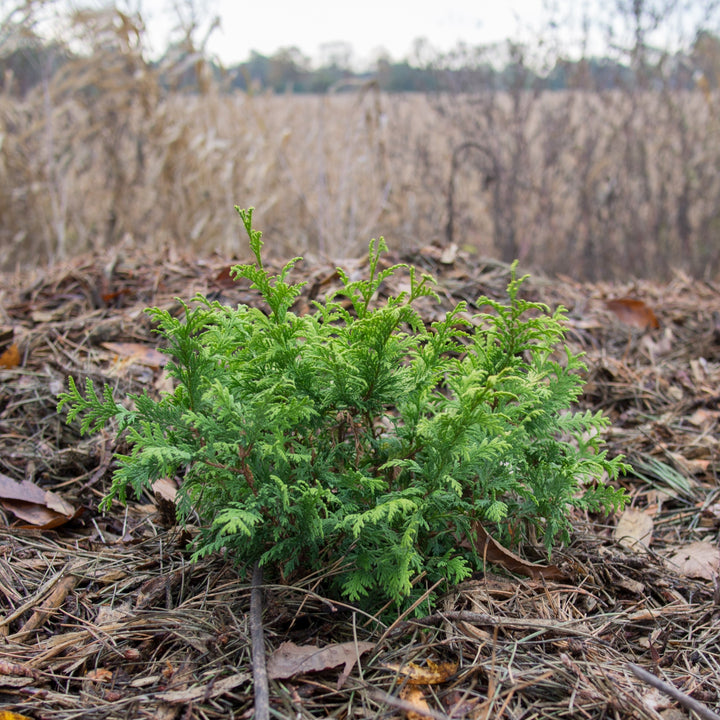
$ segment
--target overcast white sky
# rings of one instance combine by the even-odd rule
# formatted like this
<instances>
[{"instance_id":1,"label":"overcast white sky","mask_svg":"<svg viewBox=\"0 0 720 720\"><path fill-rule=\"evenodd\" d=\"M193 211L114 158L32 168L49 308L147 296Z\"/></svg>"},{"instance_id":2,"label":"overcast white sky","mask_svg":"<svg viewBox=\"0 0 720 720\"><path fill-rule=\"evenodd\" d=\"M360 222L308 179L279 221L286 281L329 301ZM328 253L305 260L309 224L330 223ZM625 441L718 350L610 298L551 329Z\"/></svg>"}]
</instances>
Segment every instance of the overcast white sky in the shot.
<instances>
[{"instance_id":1,"label":"overcast white sky","mask_svg":"<svg viewBox=\"0 0 720 720\"><path fill-rule=\"evenodd\" d=\"M296 46L314 61L323 60L322 45L335 42L346 42L352 45L356 62L369 62L376 58L380 50L386 50L395 61L411 56L414 40L424 37L435 50L448 50L461 41L471 45L497 42L510 37L521 39L548 19L543 0L241 0L195 0L194 5L204 19L220 16L221 26L210 35L208 50L218 55L226 65L247 59L252 49L268 55L283 47ZM171 9L179 4L177 0L138 0L155 45L160 50L165 46L168 33L178 14ZM563 4L570 7L578 19L589 0L572 0ZM179 7L187 13L187 0L181 0Z\"/></svg>"},{"instance_id":2,"label":"overcast white sky","mask_svg":"<svg viewBox=\"0 0 720 720\"><path fill-rule=\"evenodd\" d=\"M115 0L130 10L140 10L148 28L152 49L159 55L166 49L170 33L181 15L187 23L193 11L202 22L195 36L196 43L202 41L213 18L220 18L220 26L210 34L206 50L228 66L246 60L252 49L269 56L284 47L296 46L315 63L327 61L326 44L345 42L353 46L353 65L358 69L373 62L383 50L394 60L414 59L412 52L414 41L423 37L434 51L447 51L461 42L471 45L498 43L509 38L536 46L539 36L545 41L543 51L562 42L566 55L579 55L583 33L583 21L589 19L592 32L584 49L588 54L604 54L606 47L606 30L612 20L616 34L612 42L625 48L633 42L629 19L618 20L617 6L624 3L605 0ZM663 23L660 31L648 36L647 41L666 50L687 44L699 22L708 28L700 19L706 12L714 13L713 29L720 13L716 0L684 0L673 5L673 15ZM646 7L650 10L664 6L664 2L647 0ZM633 4L627 0L624 7L631 8ZM550 29L551 20L555 21L554 31ZM80 4L88 0L69 0Z\"/></svg>"}]
</instances>

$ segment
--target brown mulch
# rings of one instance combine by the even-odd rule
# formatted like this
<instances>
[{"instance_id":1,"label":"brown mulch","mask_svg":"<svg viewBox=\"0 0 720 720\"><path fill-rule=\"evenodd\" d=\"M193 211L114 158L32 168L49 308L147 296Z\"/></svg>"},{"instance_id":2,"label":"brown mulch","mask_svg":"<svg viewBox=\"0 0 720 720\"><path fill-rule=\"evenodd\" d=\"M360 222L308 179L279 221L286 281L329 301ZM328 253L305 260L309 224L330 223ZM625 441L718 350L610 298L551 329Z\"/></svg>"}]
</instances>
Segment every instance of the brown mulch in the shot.
<instances>
[{"instance_id":1,"label":"brown mulch","mask_svg":"<svg viewBox=\"0 0 720 720\"><path fill-rule=\"evenodd\" d=\"M636 470L624 481L635 508L654 519L650 549L630 547L613 539L616 518L578 517L571 545L556 550L550 560L565 573L563 581L512 575L499 566L454 589L421 619L379 620L317 595L316 577L292 587L268 586L264 589L266 647L269 655L285 641L322 648L339 643L374 643L344 678L342 665L269 682L272 717L388 718L392 717L545 718L688 718L686 705L635 676L633 662L699 703L705 718L720 710L720 587L716 565L694 572L667 564L667 555L694 542L717 548L720 508L717 477L720 382L720 287L677 275L671 284L586 285L534 276L524 290L533 299L568 308L568 344L585 351L588 370L583 405L606 412L613 423L606 436L611 453L624 453ZM0 371L0 475L50 490L80 511L73 520L53 528L40 528L18 518L10 502L0 508L0 709L34 718L251 718L253 711L248 577L221 556L190 564L186 536L170 524L161 498L143 497L104 515L97 508L109 485L116 442L111 432L84 438L56 412L57 395L70 377L113 385L116 395L164 389L162 369L148 359L105 343L158 344L144 307L179 308L176 297L188 299L198 291L231 305L256 301L249 287L227 281L228 259L196 260L171 252L161 258L116 252L100 257L81 257L30 276L6 276L0 303L0 337L20 350L20 364ZM424 307L429 319L463 299L471 305L482 294L503 299L509 275L508 266L430 247L412 256L390 258L410 262L438 277L443 307ZM308 281L298 311L334 286L333 263L300 264L295 276ZM605 301L628 297L645 302L639 312L654 311L659 327L637 328L639 315L612 312ZM413 684L420 667L435 675L435 684ZM544 559L534 547L518 550L529 559Z\"/></svg>"}]
</instances>

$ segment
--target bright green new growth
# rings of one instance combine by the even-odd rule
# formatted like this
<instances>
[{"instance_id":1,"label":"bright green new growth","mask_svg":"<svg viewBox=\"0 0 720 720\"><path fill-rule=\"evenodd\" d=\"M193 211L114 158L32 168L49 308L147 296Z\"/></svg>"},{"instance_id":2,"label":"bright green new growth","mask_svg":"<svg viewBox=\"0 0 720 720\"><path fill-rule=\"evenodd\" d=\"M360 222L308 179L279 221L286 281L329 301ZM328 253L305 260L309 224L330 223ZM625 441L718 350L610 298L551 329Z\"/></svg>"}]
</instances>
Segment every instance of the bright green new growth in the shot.
<instances>
[{"instance_id":1,"label":"bright green new growth","mask_svg":"<svg viewBox=\"0 0 720 720\"><path fill-rule=\"evenodd\" d=\"M252 210L238 210L249 236L256 264L233 267L234 275L252 281L270 311L243 306L234 309L197 295L179 320L160 308L149 309L168 345L168 373L176 381L175 391L156 402L146 395L133 396L133 411L117 404L106 386L100 398L88 379L84 397L70 378L69 392L61 394L58 408L69 405L68 423L80 416L82 432L97 431L114 417L128 434L131 455L120 455L105 509L116 496L124 503L129 485L138 495L160 477L182 476L178 505L181 523L195 511L206 525L196 544L196 558L224 548L241 563L258 560L287 580L295 573L334 568L336 589L353 602L370 595L375 603L389 599L404 607L436 580L457 583L482 565L482 553L474 547L478 522L515 541L533 528L548 547L569 537L571 507L601 512L624 505L625 495L600 481L603 474L614 480L624 468L620 458L607 459L599 432L608 422L603 415L570 411L582 388L580 359L563 345L562 308L551 314L547 306L521 299L514 266L505 305L484 297L477 301L493 311L468 320L464 302L428 328L412 305L420 296L435 296L431 278L403 265L380 269L384 240L370 242L368 280L352 280L340 270L343 287L302 317L289 311L303 286L287 284L295 258L276 276L263 267L261 234L252 228ZM401 267L409 271L410 289L377 305L378 288Z\"/></svg>"}]
</instances>

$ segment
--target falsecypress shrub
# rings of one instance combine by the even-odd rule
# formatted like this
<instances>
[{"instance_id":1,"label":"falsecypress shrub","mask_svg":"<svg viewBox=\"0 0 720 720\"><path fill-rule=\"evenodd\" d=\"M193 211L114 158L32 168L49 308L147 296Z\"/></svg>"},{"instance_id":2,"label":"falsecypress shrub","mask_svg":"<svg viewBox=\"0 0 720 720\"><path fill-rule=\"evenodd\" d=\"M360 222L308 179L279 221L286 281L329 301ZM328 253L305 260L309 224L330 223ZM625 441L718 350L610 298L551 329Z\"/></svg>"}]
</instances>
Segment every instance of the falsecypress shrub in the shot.
<instances>
[{"instance_id":1,"label":"falsecypress shrub","mask_svg":"<svg viewBox=\"0 0 720 720\"><path fill-rule=\"evenodd\" d=\"M582 388L581 359L564 345L563 312L521 298L514 265L504 304L482 296L476 304L490 310L469 320L465 303L460 303L440 321L427 325L413 306L420 297L436 297L431 277L403 265L380 269L384 240L370 242L368 279L354 280L339 269L342 287L301 317L290 311L303 286L287 282L297 257L274 276L263 266L261 233L252 228L252 210L240 211L256 262L232 268L236 277L249 279L266 306L230 308L200 295L185 303L180 320L163 309L149 308L170 359L165 370L175 382L175 391L155 401L146 394L132 397L132 410L116 402L108 385L98 394L89 379L82 394L71 377L57 407L69 406L68 422L80 418L82 432L95 432L115 418L131 447L130 455L118 455L112 487L102 506L108 510L114 497L124 502L129 487L139 495L161 477L182 477L177 509L181 524L196 512L204 526L194 548L195 558L223 549L241 563L258 561L284 581L298 574L333 567L332 587L351 601L391 601L406 607L426 586L440 579L455 584L483 565L476 543L477 525L493 529L507 541L524 537L530 529L548 548L569 538L571 508L605 511L622 507L626 496L602 480L615 479L624 468L620 458L608 458L600 434L609 421L601 414L571 409ZM401 268L409 274L409 289L378 304L379 286Z\"/></svg>"}]
</instances>

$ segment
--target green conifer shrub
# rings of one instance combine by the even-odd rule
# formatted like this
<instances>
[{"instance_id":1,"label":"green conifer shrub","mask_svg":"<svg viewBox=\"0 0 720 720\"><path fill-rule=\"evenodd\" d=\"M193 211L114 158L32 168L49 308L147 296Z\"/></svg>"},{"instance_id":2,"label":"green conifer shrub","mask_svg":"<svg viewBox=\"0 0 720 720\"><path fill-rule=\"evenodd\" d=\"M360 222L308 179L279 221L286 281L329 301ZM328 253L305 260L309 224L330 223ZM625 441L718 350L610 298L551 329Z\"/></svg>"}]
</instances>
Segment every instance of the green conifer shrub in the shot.
<instances>
[{"instance_id":1,"label":"green conifer shrub","mask_svg":"<svg viewBox=\"0 0 720 720\"><path fill-rule=\"evenodd\" d=\"M432 278L401 264L382 270L379 261L385 241L370 241L368 279L354 280L339 269L342 288L314 306L314 311L299 317L290 310L303 285L287 282L297 257L274 276L263 266L261 233L252 228L252 210L239 209L256 262L232 268L236 277L249 279L267 307L229 307L196 295L179 320L165 310L149 308L170 358L166 370L175 382L175 391L157 401L144 394L132 397L132 410L118 403L107 385L99 395L89 379L82 394L71 377L57 407L69 406L68 423L80 418L82 433L98 431L114 418L129 441L130 455L118 455L112 487L102 506L108 510L114 497L124 502L129 488L139 495L160 477L182 477L177 508L181 524L196 512L204 525L195 547L195 558L223 549L241 562L257 561L286 581L298 573L335 567L334 590L354 602L391 600L404 607L425 588L413 581L457 583L483 564L472 531L480 523L509 540L522 538L532 528L548 548L569 538L571 507L603 512L623 507L625 495L604 482L625 470L620 458L608 458L599 433L609 422L602 414L571 410L581 390L581 359L563 344L563 308L551 313L547 306L521 299L514 265L506 305L483 296L477 304L491 309L469 321L465 302L428 327L413 306L418 298L435 295ZM379 305L376 300L379 286L402 267L409 273L409 289Z\"/></svg>"}]
</instances>

